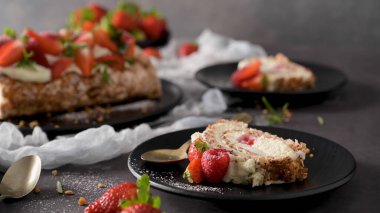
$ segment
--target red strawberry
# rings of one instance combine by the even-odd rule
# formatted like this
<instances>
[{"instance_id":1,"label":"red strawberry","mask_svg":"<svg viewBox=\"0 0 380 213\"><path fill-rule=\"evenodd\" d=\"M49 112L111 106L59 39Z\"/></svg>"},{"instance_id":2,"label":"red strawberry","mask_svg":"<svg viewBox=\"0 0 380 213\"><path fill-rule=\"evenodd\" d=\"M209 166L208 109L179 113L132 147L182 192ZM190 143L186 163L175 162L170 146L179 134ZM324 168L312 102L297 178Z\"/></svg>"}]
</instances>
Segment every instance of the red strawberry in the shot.
<instances>
[{"instance_id":1,"label":"red strawberry","mask_svg":"<svg viewBox=\"0 0 380 213\"><path fill-rule=\"evenodd\" d=\"M258 90L262 90L264 85L263 84L264 74L260 73L255 76L254 77L247 80L242 81L240 85L240 87L248 89Z\"/></svg>"},{"instance_id":2,"label":"red strawberry","mask_svg":"<svg viewBox=\"0 0 380 213\"><path fill-rule=\"evenodd\" d=\"M100 63L104 63L108 65L114 69L117 70L123 71L124 69L124 60L122 56L117 55L113 54L114 55L108 55L102 56L98 58L96 58L96 62Z\"/></svg>"},{"instance_id":3,"label":"red strawberry","mask_svg":"<svg viewBox=\"0 0 380 213\"><path fill-rule=\"evenodd\" d=\"M51 37L45 35L41 35L29 29L26 29L24 33L32 38L34 38L39 45L41 49L44 53L46 53L54 55L58 55L62 52L64 48L63 44L56 39L52 39Z\"/></svg>"},{"instance_id":4,"label":"red strawberry","mask_svg":"<svg viewBox=\"0 0 380 213\"><path fill-rule=\"evenodd\" d=\"M0 66L8 66L20 61L23 57L23 53L25 49L25 48L22 41L18 39L7 42L0 47Z\"/></svg>"},{"instance_id":5,"label":"red strawberry","mask_svg":"<svg viewBox=\"0 0 380 213\"><path fill-rule=\"evenodd\" d=\"M207 151L208 149L207 143L204 142L203 143L199 137L198 139L193 142L195 143L191 143L188 152L188 157L189 161L191 161L197 158L201 158L203 154L203 152Z\"/></svg>"},{"instance_id":6,"label":"red strawberry","mask_svg":"<svg viewBox=\"0 0 380 213\"><path fill-rule=\"evenodd\" d=\"M88 47L93 48L93 47L95 43L95 39L93 34L89 32L88 32L80 34L75 40L75 43L84 43L88 45Z\"/></svg>"},{"instance_id":7,"label":"red strawberry","mask_svg":"<svg viewBox=\"0 0 380 213\"><path fill-rule=\"evenodd\" d=\"M7 43L12 40L13 40L13 39L6 35L1 35L0 38L0 47L6 43Z\"/></svg>"},{"instance_id":8,"label":"red strawberry","mask_svg":"<svg viewBox=\"0 0 380 213\"><path fill-rule=\"evenodd\" d=\"M117 28L122 29L129 31L137 27L137 22L136 18L121 10L117 10L113 15L111 22L113 26Z\"/></svg>"},{"instance_id":9,"label":"red strawberry","mask_svg":"<svg viewBox=\"0 0 380 213\"><path fill-rule=\"evenodd\" d=\"M185 171L183 175L183 177L191 183L195 183L197 184L203 182L205 179L205 175L202 169L202 163L201 158L196 158L191 161L190 162Z\"/></svg>"},{"instance_id":10,"label":"red strawberry","mask_svg":"<svg viewBox=\"0 0 380 213\"><path fill-rule=\"evenodd\" d=\"M118 50L116 45L110 38L108 32L103 29L97 29L94 33L95 38L95 42L99 45L108 49L113 52L117 52L117 50Z\"/></svg>"},{"instance_id":11,"label":"red strawberry","mask_svg":"<svg viewBox=\"0 0 380 213\"><path fill-rule=\"evenodd\" d=\"M87 21L84 21L81 27L82 30L86 32L91 32L95 27L95 23L91 21L85 20Z\"/></svg>"},{"instance_id":12,"label":"red strawberry","mask_svg":"<svg viewBox=\"0 0 380 213\"><path fill-rule=\"evenodd\" d=\"M104 17L106 15L107 11L104 7L96 3L91 2L93 3L89 3L88 2L87 7L91 9L95 15L95 20L93 21L98 22L99 22L103 16Z\"/></svg>"},{"instance_id":13,"label":"red strawberry","mask_svg":"<svg viewBox=\"0 0 380 213\"><path fill-rule=\"evenodd\" d=\"M259 60L255 60L250 63L250 64L246 66L241 69L236 70L232 75L231 78L232 83L236 86L241 86L242 82L251 78L256 75L260 72L260 64L261 64Z\"/></svg>"},{"instance_id":14,"label":"red strawberry","mask_svg":"<svg viewBox=\"0 0 380 213\"><path fill-rule=\"evenodd\" d=\"M203 155L201 161L202 169L208 182L213 183L217 183L221 182L226 173L228 169L230 158L227 150L223 149L212 149L203 153Z\"/></svg>"},{"instance_id":15,"label":"red strawberry","mask_svg":"<svg viewBox=\"0 0 380 213\"><path fill-rule=\"evenodd\" d=\"M137 188L135 184L133 183L126 182L121 184L110 189L104 194L96 201L90 204L84 211L86 213L93 213L98 212L107 213L111 213L120 211L119 202L124 199L131 200L137 197Z\"/></svg>"},{"instance_id":16,"label":"red strawberry","mask_svg":"<svg viewBox=\"0 0 380 213\"><path fill-rule=\"evenodd\" d=\"M94 65L94 58L93 53L91 49L87 47L83 48L81 48L76 51L75 54L75 63L80 69L81 70L84 77L88 77L92 75L92 69Z\"/></svg>"},{"instance_id":17,"label":"red strawberry","mask_svg":"<svg viewBox=\"0 0 380 213\"><path fill-rule=\"evenodd\" d=\"M161 56L159 50L155 48L149 47L147 49L146 47L143 51L144 55L147 57L154 57L158 59L161 59Z\"/></svg>"},{"instance_id":18,"label":"red strawberry","mask_svg":"<svg viewBox=\"0 0 380 213\"><path fill-rule=\"evenodd\" d=\"M149 204L145 204L139 203L141 204L135 204L123 209L121 212L122 213L160 213L162 212L158 209L154 208L150 205Z\"/></svg>"},{"instance_id":19,"label":"red strawberry","mask_svg":"<svg viewBox=\"0 0 380 213\"><path fill-rule=\"evenodd\" d=\"M51 69L52 75L52 79L57 79L61 76L62 72L66 70L73 62L73 59L68 57L62 57L57 60L57 61L52 64Z\"/></svg>"},{"instance_id":20,"label":"red strawberry","mask_svg":"<svg viewBox=\"0 0 380 213\"><path fill-rule=\"evenodd\" d=\"M166 24L165 20L159 17L152 16L143 17L143 18L141 22L141 27L143 31L144 31L148 38L155 40L159 40L166 30Z\"/></svg>"},{"instance_id":21,"label":"red strawberry","mask_svg":"<svg viewBox=\"0 0 380 213\"><path fill-rule=\"evenodd\" d=\"M198 45L194 43L189 42L187 43L183 43L180 47L178 51L178 56L181 57L185 57L197 51L198 51Z\"/></svg>"},{"instance_id":22,"label":"red strawberry","mask_svg":"<svg viewBox=\"0 0 380 213\"><path fill-rule=\"evenodd\" d=\"M31 38L28 41L28 43L26 49L28 52L32 52L33 55L31 57L32 60L41 65L47 67L49 67L49 63L45 55L41 49L39 45L36 41L35 39Z\"/></svg>"},{"instance_id":23,"label":"red strawberry","mask_svg":"<svg viewBox=\"0 0 380 213\"><path fill-rule=\"evenodd\" d=\"M126 49L124 54L124 58L127 59L134 57L135 54L136 42L134 39L129 39L126 44L127 44Z\"/></svg>"}]
</instances>

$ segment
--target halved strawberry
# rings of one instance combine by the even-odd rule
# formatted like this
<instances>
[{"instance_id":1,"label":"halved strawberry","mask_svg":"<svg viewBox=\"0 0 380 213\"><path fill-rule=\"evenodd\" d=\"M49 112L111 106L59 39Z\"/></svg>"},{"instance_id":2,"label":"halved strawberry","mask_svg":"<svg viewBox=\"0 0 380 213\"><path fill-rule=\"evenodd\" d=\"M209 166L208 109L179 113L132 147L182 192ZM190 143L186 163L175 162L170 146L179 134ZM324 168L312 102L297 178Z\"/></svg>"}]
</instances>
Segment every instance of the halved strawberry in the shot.
<instances>
[{"instance_id":1,"label":"halved strawberry","mask_svg":"<svg viewBox=\"0 0 380 213\"><path fill-rule=\"evenodd\" d=\"M100 28L94 31L95 40L95 44L96 43L101 46L106 48L113 52L117 52L117 47L115 43L111 40L109 34L103 29Z\"/></svg>"},{"instance_id":2,"label":"halved strawberry","mask_svg":"<svg viewBox=\"0 0 380 213\"><path fill-rule=\"evenodd\" d=\"M202 163L201 158L196 158L191 161L190 162L185 171L183 175L183 178L187 180L188 182L193 183L198 183L196 184L203 182L205 179L205 175L202 168Z\"/></svg>"},{"instance_id":3,"label":"halved strawberry","mask_svg":"<svg viewBox=\"0 0 380 213\"><path fill-rule=\"evenodd\" d=\"M192 54L193 53L197 51L198 51L198 45L196 43L190 42L185 42L187 43L183 43L180 47L178 51L178 56L181 57L185 57Z\"/></svg>"},{"instance_id":4,"label":"halved strawberry","mask_svg":"<svg viewBox=\"0 0 380 213\"><path fill-rule=\"evenodd\" d=\"M28 43L26 49L27 51L32 53L31 59L36 62L36 63L41 65L45 67L49 67L49 63L47 59L45 54L44 53L41 49L41 48L38 43L34 38L30 38L28 41Z\"/></svg>"},{"instance_id":5,"label":"halved strawberry","mask_svg":"<svg viewBox=\"0 0 380 213\"><path fill-rule=\"evenodd\" d=\"M255 76L247 80L245 80L240 83L240 87L247 89L260 90L262 90L264 86L263 84L264 74L260 73Z\"/></svg>"},{"instance_id":6,"label":"halved strawberry","mask_svg":"<svg viewBox=\"0 0 380 213\"><path fill-rule=\"evenodd\" d=\"M60 57L59 59L52 64L51 69L52 75L52 79L54 80L59 78L63 72L64 71L74 62L72 58L66 57Z\"/></svg>"},{"instance_id":7,"label":"halved strawberry","mask_svg":"<svg viewBox=\"0 0 380 213\"><path fill-rule=\"evenodd\" d=\"M203 142L199 137L198 139L194 141L194 142L190 144L188 152L188 157L189 161L191 161L197 158L201 158L204 152L208 150L208 146L207 143Z\"/></svg>"},{"instance_id":8,"label":"halved strawberry","mask_svg":"<svg viewBox=\"0 0 380 213\"><path fill-rule=\"evenodd\" d=\"M96 62L100 63L104 63L108 65L114 69L122 71L124 70L124 61L123 57L115 54L111 54L113 55L108 55L102 56L98 58L96 58Z\"/></svg>"},{"instance_id":9,"label":"halved strawberry","mask_svg":"<svg viewBox=\"0 0 380 213\"><path fill-rule=\"evenodd\" d=\"M251 78L258 74L260 71L260 66L261 64L259 60L255 60L250 63L250 64L246 66L241 69L236 70L232 75L231 78L232 83L236 86L241 86L242 82Z\"/></svg>"},{"instance_id":10,"label":"halved strawberry","mask_svg":"<svg viewBox=\"0 0 380 213\"><path fill-rule=\"evenodd\" d=\"M13 39L6 35L1 35L0 38L0 47L6 43L7 43L12 40L13 40Z\"/></svg>"},{"instance_id":11,"label":"halved strawberry","mask_svg":"<svg viewBox=\"0 0 380 213\"><path fill-rule=\"evenodd\" d=\"M84 21L81 28L83 31L90 32L95 28L96 24L94 22L88 21Z\"/></svg>"},{"instance_id":12,"label":"halved strawberry","mask_svg":"<svg viewBox=\"0 0 380 213\"><path fill-rule=\"evenodd\" d=\"M84 77L90 77L92 74L92 69L95 63L93 53L91 49L87 47L83 48L81 48L76 50L74 58L75 62L75 63L80 69L81 70Z\"/></svg>"},{"instance_id":13,"label":"halved strawberry","mask_svg":"<svg viewBox=\"0 0 380 213\"><path fill-rule=\"evenodd\" d=\"M144 48L143 52L146 57L154 57L158 59L161 59L161 57L160 53L158 49L151 47L147 47L149 48Z\"/></svg>"},{"instance_id":14,"label":"halved strawberry","mask_svg":"<svg viewBox=\"0 0 380 213\"><path fill-rule=\"evenodd\" d=\"M228 169L230 158L228 153L227 150L223 149L211 149L205 152L204 151L201 161L202 169L208 182L213 183L217 183L221 182L226 173Z\"/></svg>"},{"instance_id":15,"label":"halved strawberry","mask_svg":"<svg viewBox=\"0 0 380 213\"><path fill-rule=\"evenodd\" d=\"M89 32L85 32L78 35L79 36L75 39L74 43L80 43L87 44L88 47L92 49L94 47L95 43L95 39L93 34Z\"/></svg>"},{"instance_id":16,"label":"halved strawberry","mask_svg":"<svg viewBox=\"0 0 380 213\"><path fill-rule=\"evenodd\" d=\"M95 3L92 2L87 4L87 7L91 9L95 15L94 21L97 22L99 22L102 18L103 17L106 15L107 11L104 7L96 3Z\"/></svg>"},{"instance_id":17,"label":"halved strawberry","mask_svg":"<svg viewBox=\"0 0 380 213\"><path fill-rule=\"evenodd\" d=\"M22 41L18 39L16 39L3 44L0 48L0 66L8 66L20 61L23 57L23 54L25 49L24 45Z\"/></svg>"},{"instance_id":18,"label":"halved strawberry","mask_svg":"<svg viewBox=\"0 0 380 213\"><path fill-rule=\"evenodd\" d=\"M129 39L126 44L127 45L126 48L124 55L124 58L127 59L134 57L135 54L136 42L134 39Z\"/></svg>"},{"instance_id":19,"label":"halved strawberry","mask_svg":"<svg viewBox=\"0 0 380 213\"><path fill-rule=\"evenodd\" d=\"M161 38L166 30L166 21L160 17L152 16L146 16L148 17L143 17L143 19L141 21L141 27L143 31L144 31L148 38L155 40L157 40Z\"/></svg>"},{"instance_id":20,"label":"halved strawberry","mask_svg":"<svg viewBox=\"0 0 380 213\"><path fill-rule=\"evenodd\" d=\"M125 30L129 31L137 27L137 22L136 18L121 10L116 10L113 15L112 18L111 22L114 27Z\"/></svg>"},{"instance_id":21,"label":"halved strawberry","mask_svg":"<svg viewBox=\"0 0 380 213\"><path fill-rule=\"evenodd\" d=\"M29 29L26 29L24 33L32 38L34 38L39 45L42 51L49 54L54 55L58 55L63 51L64 47L63 45L59 40L50 38L51 37L41 35Z\"/></svg>"}]
</instances>

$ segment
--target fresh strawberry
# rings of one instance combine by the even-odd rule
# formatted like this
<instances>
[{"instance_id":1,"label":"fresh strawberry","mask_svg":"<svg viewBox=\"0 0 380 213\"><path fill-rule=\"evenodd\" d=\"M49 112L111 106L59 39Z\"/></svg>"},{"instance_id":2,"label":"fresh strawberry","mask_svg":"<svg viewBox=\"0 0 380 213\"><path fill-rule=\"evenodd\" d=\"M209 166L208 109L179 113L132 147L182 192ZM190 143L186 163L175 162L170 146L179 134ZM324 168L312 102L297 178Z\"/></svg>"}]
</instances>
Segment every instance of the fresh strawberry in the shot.
<instances>
[{"instance_id":1,"label":"fresh strawberry","mask_svg":"<svg viewBox=\"0 0 380 213\"><path fill-rule=\"evenodd\" d=\"M227 150L223 149L211 149L205 152L204 151L201 161L202 169L205 175L207 181L211 183L217 183L221 182L226 173L228 169L230 158Z\"/></svg>"},{"instance_id":2,"label":"fresh strawberry","mask_svg":"<svg viewBox=\"0 0 380 213\"><path fill-rule=\"evenodd\" d=\"M264 74L260 73L255 76L254 77L247 80L242 81L240 85L240 87L247 89L258 90L262 90L264 86Z\"/></svg>"},{"instance_id":3,"label":"fresh strawberry","mask_svg":"<svg viewBox=\"0 0 380 213\"><path fill-rule=\"evenodd\" d=\"M124 58L127 59L134 57L135 54L136 42L134 39L131 39L127 41L126 45L126 49L124 54Z\"/></svg>"},{"instance_id":4,"label":"fresh strawberry","mask_svg":"<svg viewBox=\"0 0 380 213\"><path fill-rule=\"evenodd\" d=\"M81 29L86 32L90 32L95 28L96 24L93 22L87 20L83 22Z\"/></svg>"},{"instance_id":5,"label":"fresh strawberry","mask_svg":"<svg viewBox=\"0 0 380 213\"><path fill-rule=\"evenodd\" d=\"M24 33L32 38L34 38L39 45L42 51L45 53L53 55L58 55L62 52L64 48L63 44L56 39L52 39L51 37L45 35L41 35L29 29L26 29Z\"/></svg>"},{"instance_id":6,"label":"fresh strawberry","mask_svg":"<svg viewBox=\"0 0 380 213\"><path fill-rule=\"evenodd\" d=\"M68 57L60 57L59 59L52 64L51 69L52 75L52 79L54 79L54 80L59 78L63 72L64 71L72 64L73 64L73 59Z\"/></svg>"},{"instance_id":7,"label":"fresh strawberry","mask_svg":"<svg viewBox=\"0 0 380 213\"><path fill-rule=\"evenodd\" d=\"M117 70L123 71L124 69L124 61L123 57L115 54L111 55L108 55L102 56L98 58L96 58L96 62L100 63L104 63L108 65L114 69Z\"/></svg>"},{"instance_id":8,"label":"fresh strawberry","mask_svg":"<svg viewBox=\"0 0 380 213\"><path fill-rule=\"evenodd\" d=\"M25 49L24 45L22 41L18 39L16 39L3 44L0 48L0 66L8 66L20 61L23 57L23 54Z\"/></svg>"},{"instance_id":9,"label":"fresh strawberry","mask_svg":"<svg viewBox=\"0 0 380 213\"><path fill-rule=\"evenodd\" d=\"M125 182L110 189L104 194L96 201L90 204L84 211L86 213L93 213L97 212L108 213L112 213L120 211L119 202L124 199L131 200L137 197L137 188L136 184L127 182Z\"/></svg>"},{"instance_id":10,"label":"fresh strawberry","mask_svg":"<svg viewBox=\"0 0 380 213\"><path fill-rule=\"evenodd\" d=\"M151 47L147 47L149 48L144 48L143 52L146 57L154 57L158 59L161 59L161 57L160 53L158 49Z\"/></svg>"},{"instance_id":11,"label":"fresh strawberry","mask_svg":"<svg viewBox=\"0 0 380 213\"><path fill-rule=\"evenodd\" d=\"M114 12L111 22L114 27L125 30L129 31L137 27L137 19L132 16L128 14L128 13L121 10L118 10Z\"/></svg>"},{"instance_id":12,"label":"fresh strawberry","mask_svg":"<svg viewBox=\"0 0 380 213\"><path fill-rule=\"evenodd\" d=\"M156 40L160 39L166 30L166 24L165 20L159 17L155 16L146 16L148 17L143 17L141 21L141 27L143 31L144 31L148 38L155 40Z\"/></svg>"},{"instance_id":13,"label":"fresh strawberry","mask_svg":"<svg viewBox=\"0 0 380 213\"><path fill-rule=\"evenodd\" d=\"M188 182L197 184L203 182L205 179L205 175L202 169L202 163L201 158L196 158L191 161L190 162L185 171L183 175L183 178L187 180Z\"/></svg>"},{"instance_id":14,"label":"fresh strawberry","mask_svg":"<svg viewBox=\"0 0 380 213\"><path fill-rule=\"evenodd\" d=\"M95 39L93 34L89 32L84 32L86 33L82 33L76 38L74 42L76 43L80 43L87 44L88 47L92 49L93 48L95 43Z\"/></svg>"},{"instance_id":15,"label":"fresh strawberry","mask_svg":"<svg viewBox=\"0 0 380 213\"><path fill-rule=\"evenodd\" d=\"M82 27L82 24L87 21L94 22L95 24L97 16L97 15L94 9L87 7L83 8L76 10L70 15L69 21L69 24L70 26L75 28Z\"/></svg>"},{"instance_id":16,"label":"fresh strawberry","mask_svg":"<svg viewBox=\"0 0 380 213\"><path fill-rule=\"evenodd\" d=\"M45 67L49 67L49 63L46 57L46 56L41 49L39 45L36 41L35 39L31 38L28 41L28 43L26 49L28 52L32 53L31 59L36 62L36 63L41 65Z\"/></svg>"},{"instance_id":17,"label":"fresh strawberry","mask_svg":"<svg viewBox=\"0 0 380 213\"><path fill-rule=\"evenodd\" d=\"M241 69L236 70L232 75L231 78L232 83L236 86L241 86L242 82L251 78L258 74L260 71L260 64L261 64L259 60L255 60L250 63L250 64L246 66Z\"/></svg>"},{"instance_id":18,"label":"fresh strawberry","mask_svg":"<svg viewBox=\"0 0 380 213\"><path fill-rule=\"evenodd\" d=\"M190 42L186 42L188 43L183 43L180 47L178 51L178 56L181 57L185 57L193 53L198 51L198 45L194 43Z\"/></svg>"},{"instance_id":19,"label":"fresh strawberry","mask_svg":"<svg viewBox=\"0 0 380 213\"><path fill-rule=\"evenodd\" d=\"M139 203L141 204L135 204L123 209L121 212L122 213L161 213L161 211L159 209L155 208L148 204L143 204Z\"/></svg>"},{"instance_id":20,"label":"fresh strawberry","mask_svg":"<svg viewBox=\"0 0 380 213\"><path fill-rule=\"evenodd\" d=\"M58 34L50 32L39 32L39 35L42 37L46 37L51 39L56 40L60 39L60 36Z\"/></svg>"},{"instance_id":21,"label":"fresh strawberry","mask_svg":"<svg viewBox=\"0 0 380 213\"><path fill-rule=\"evenodd\" d=\"M92 75L92 69L95 63L93 53L91 49L87 47L83 48L81 48L76 50L75 55L75 63L80 69L81 70L84 77L88 77Z\"/></svg>"},{"instance_id":22,"label":"fresh strawberry","mask_svg":"<svg viewBox=\"0 0 380 213\"><path fill-rule=\"evenodd\" d=\"M249 145L253 145L255 141L253 137L247 134L244 134L242 135L238 138L239 142L245 144Z\"/></svg>"},{"instance_id":23,"label":"fresh strawberry","mask_svg":"<svg viewBox=\"0 0 380 213\"><path fill-rule=\"evenodd\" d=\"M110 38L109 34L104 29L98 28L100 29L95 30L94 34L95 38L95 43L98 44L98 45L106 48L113 52L117 52L117 50L118 50L116 45Z\"/></svg>"},{"instance_id":24,"label":"fresh strawberry","mask_svg":"<svg viewBox=\"0 0 380 213\"><path fill-rule=\"evenodd\" d=\"M104 7L96 3L95 3L91 2L93 3L89 3L88 2L87 7L91 9L95 15L94 21L97 22L99 22L102 18L103 17L106 15L107 11Z\"/></svg>"},{"instance_id":25,"label":"fresh strawberry","mask_svg":"<svg viewBox=\"0 0 380 213\"><path fill-rule=\"evenodd\" d=\"M188 152L188 157L189 161L191 161L197 158L201 158L204 152L208 150L208 146L207 143L203 142L199 137L198 139L194 141L194 142L190 144Z\"/></svg>"},{"instance_id":26,"label":"fresh strawberry","mask_svg":"<svg viewBox=\"0 0 380 213\"><path fill-rule=\"evenodd\" d=\"M13 39L6 35L1 35L0 38L0 47L6 43L7 43L12 40L13 40Z\"/></svg>"}]
</instances>

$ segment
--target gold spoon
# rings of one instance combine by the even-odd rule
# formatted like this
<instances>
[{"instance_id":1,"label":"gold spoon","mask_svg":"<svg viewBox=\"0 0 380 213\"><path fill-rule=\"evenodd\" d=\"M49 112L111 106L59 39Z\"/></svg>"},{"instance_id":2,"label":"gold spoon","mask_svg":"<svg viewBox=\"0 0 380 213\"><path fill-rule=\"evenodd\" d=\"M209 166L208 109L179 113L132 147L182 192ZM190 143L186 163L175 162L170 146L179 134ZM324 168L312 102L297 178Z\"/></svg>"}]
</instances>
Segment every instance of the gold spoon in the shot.
<instances>
[{"instance_id":1,"label":"gold spoon","mask_svg":"<svg viewBox=\"0 0 380 213\"><path fill-rule=\"evenodd\" d=\"M35 187L39 179L41 171L41 161L38 155L32 155L31 156L27 156L13 163L4 175L0 184L0 201L6 198L20 198L30 193Z\"/></svg>"},{"instance_id":2,"label":"gold spoon","mask_svg":"<svg viewBox=\"0 0 380 213\"><path fill-rule=\"evenodd\" d=\"M191 140L187 140L182 146L177 149L160 149L148 151L144 153L141 155L141 159L145 161L157 163L172 163L180 161L188 158L187 151L188 147L190 146ZM244 122L249 123L253 120L252 116L247 113L239 113L231 118L231 120L236 120Z\"/></svg>"}]
</instances>

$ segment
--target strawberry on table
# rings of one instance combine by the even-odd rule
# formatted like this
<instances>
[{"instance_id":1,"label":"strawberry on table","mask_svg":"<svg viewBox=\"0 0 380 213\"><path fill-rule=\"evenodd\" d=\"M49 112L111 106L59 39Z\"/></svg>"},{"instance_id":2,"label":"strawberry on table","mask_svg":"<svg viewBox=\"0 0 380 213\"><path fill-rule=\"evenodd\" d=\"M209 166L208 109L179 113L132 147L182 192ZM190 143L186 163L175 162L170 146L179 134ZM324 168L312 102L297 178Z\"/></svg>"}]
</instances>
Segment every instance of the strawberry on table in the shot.
<instances>
[{"instance_id":1,"label":"strawberry on table","mask_svg":"<svg viewBox=\"0 0 380 213\"><path fill-rule=\"evenodd\" d=\"M130 200L131 200L137 197L137 188L136 184L127 182L125 182L110 189L104 194L96 201L90 204L84 211L86 213L93 213L97 212L108 213L118 212L120 210L119 203L120 201L125 199Z\"/></svg>"},{"instance_id":2,"label":"strawberry on table","mask_svg":"<svg viewBox=\"0 0 380 213\"><path fill-rule=\"evenodd\" d=\"M155 11L152 11L143 17L140 24L143 31L144 31L148 38L155 40L157 40L161 38L165 32L166 30L166 22L164 18L162 18L162 16Z\"/></svg>"},{"instance_id":3,"label":"strawberry on table","mask_svg":"<svg viewBox=\"0 0 380 213\"><path fill-rule=\"evenodd\" d=\"M227 150L223 149L211 149L205 152L204 151L201 161L202 169L205 175L206 179L209 183L217 183L221 182L226 173L228 169L230 158Z\"/></svg>"},{"instance_id":4,"label":"strawberry on table","mask_svg":"<svg viewBox=\"0 0 380 213\"><path fill-rule=\"evenodd\" d=\"M36 62L36 63L41 65L45 67L49 67L49 63L47 59L45 54L44 53L41 49L39 45L36 41L35 39L31 38L28 41L28 43L26 49L27 51L32 53L31 59Z\"/></svg>"},{"instance_id":5,"label":"strawberry on table","mask_svg":"<svg viewBox=\"0 0 380 213\"><path fill-rule=\"evenodd\" d=\"M185 57L192 54L193 53L198 51L198 45L196 43L192 42L185 42L187 43L183 43L180 47L178 51L178 56L181 57Z\"/></svg>"},{"instance_id":6,"label":"strawberry on table","mask_svg":"<svg viewBox=\"0 0 380 213\"><path fill-rule=\"evenodd\" d=\"M51 65L52 78L53 80L58 79L61 75L69 66L73 64L73 59L68 57L61 57Z\"/></svg>"},{"instance_id":7,"label":"strawberry on table","mask_svg":"<svg viewBox=\"0 0 380 213\"><path fill-rule=\"evenodd\" d=\"M159 50L157 48L149 47L148 48L144 48L143 52L146 57L154 57L158 59L161 59L161 56Z\"/></svg>"},{"instance_id":8,"label":"strawberry on table","mask_svg":"<svg viewBox=\"0 0 380 213\"><path fill-rule=\"evenodd\" d=\"M183 178L187 180L188 182L197 184L203 182L205 179L205 175L202 169L201 158L194 158L189 164L183 174Z\"/></svg>"},{"instance_id":9,"label":"strawberry on table","mask_svg":"<svg viewBox=\"0 0 380 213\"><path fill-rule=\"evenodd\" d=\"M0 66L8 66L20 61L23 57L25 49L23 42L19 39L15 39L4 44L0 47Z\"/></svg>"},{"instance_id":10,"label":"strawberry on table","mask_svg":"<svg viewBox=\"0 0 380 213\"><path fill-rule=\"evenodd\" d=\"M259 60L255 60L250 63L250 64L246 66L241 69L236 70L232 75L231 78L232 83L236 86L241 86L242 82L251 78L258 74L259 74L261 64Z\"/></svg>"},{"instance_id":11,"label":"strawberry on table","mask_svg":"<svg viewBox=\"0 0 380 213\"><path fill-rule=\"evenodd\" d=\"M41 35L29 29L26 29L24 33L32 38L34 38L39 45L42 51L45 53L53 55L58 55L63 51L64 47L62 43L57 39L54 39L49 36L45 35Z\"/></svg>"}]
</instances>

